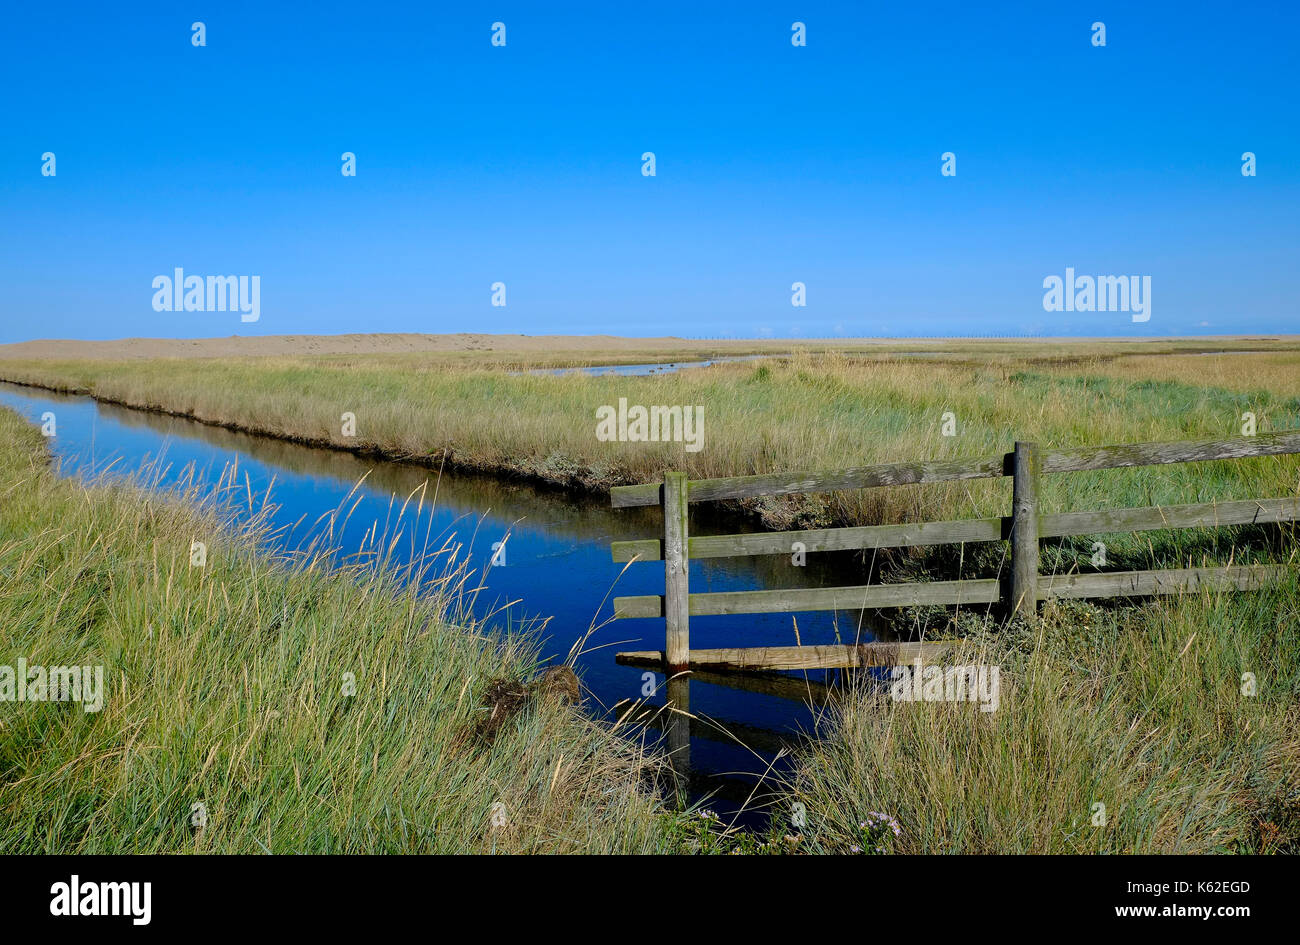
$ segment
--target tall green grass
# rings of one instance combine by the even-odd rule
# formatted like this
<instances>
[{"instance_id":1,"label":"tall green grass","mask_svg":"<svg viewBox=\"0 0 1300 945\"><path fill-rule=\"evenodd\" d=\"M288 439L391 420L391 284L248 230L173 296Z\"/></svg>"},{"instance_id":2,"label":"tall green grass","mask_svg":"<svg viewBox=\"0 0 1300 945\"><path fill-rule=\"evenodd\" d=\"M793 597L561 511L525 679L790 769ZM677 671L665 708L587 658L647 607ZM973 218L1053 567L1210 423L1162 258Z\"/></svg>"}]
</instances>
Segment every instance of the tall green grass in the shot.
<instances>
[{"instance_id":1,"label":"tall green grass","mask_svg":"<svg viewBox=\"0 0 1300 945\"><path fill-rule=\"evenodd\" d=\"M1224 357L1100 358L1062 364L1008 356L981 362L880 361L827 354L647 378L507 375L498 366L382 358L13 363L0 365L0 375L275 435L345 448L515 472L593 488L655 479L666 469L685 469L693 478L1001 453L1022 438L1046 447L1234 436L1246 410L1256 414L1260 431L1300 428L1300 355L1278 353ZM1300 842L1300 617L1293 568L1290 581L1262 593L1206 593L1134 606L1049 605L1039 621L1002 627L960 616L957 624L970 635L961 660L1002 667L1002 706L990 715L963 704L901 704L865 688L843 702L825 738L804 751L790 785L788 801L805 804L808 825L790 848L835 851L864 849L864 830L886 848L914 852L1294 852ZM1300 489L1300 460L1296 456L1048 476L1043 505L1054 511L1295 495ZM1009 484L979 482L764 501L751 507L773 526L893 521L1007 514ZM1114 567L1172 567L1212 560L1287 560L1296 538L1291 529L1106 536ZM594 438L595 408L621 398L640 404L697 404L705 407L705 450L687 454L679 444L601 443ZM653 847L650 822L653 805L619 777L635 813L614 835ZM1091 549L1084 540L1045 544L1044 571L1070 569ZM862 825L877 811L898 817L901 834L891 840ZM959 566L929 553L906 566L934 570ZM357 414L357 442L338 435L343 411ZM471 805L481 826L490 792L478 790ZM958 436L942 437L942 414L955 413ZM1243 672L1256 675L1258 695L1241 694ZM1096 803L1106 804L1107 826L1092 826ZM30 620L54 597L29 600ZM277 598L284 609L302 596L297 590ZM332 781L316 785L319 796L334 798ZM543 750L523 736L515 751ZM470 789L481 782L469 774L456 783ZM965 559L962 569L995 564Z\"/></svg>"},{"instance_id":2,"label":"tall green grass","mask_svg":"<svg viewBox=\"0 0 1300 945\"><path fill-rule=\"evenodd\" d=\"M897 818L901 829L889 848L905 853L1300 853L1300 595L1294 574L1282 585L1255 594L1207 593L1140 607L1049 606L1038 621L1007 626L978 625L944 665L982 664L1001 667L1000 707L986 714L971 702L897 702L885 690L864 686L841 704L824 740L810 744L790 782L791 800L805 805L810 845L837 848L854 841L867 814L878 810ZM1256 694L1243 694L1243 675L1254 674Z\"/></svg>"},{"instance_id":3,"label":"tall green grass","mask_svg":"<svg viewBox=\"0 0 1300 945\"><path fill-rule=\"evenodd\" d=\"M38 433L7 410L0 415L0 664L102 665L107 703L97 714L71 702L0 702L0 853L654 852L668 846L662 807L649 781L656 767L636 746L588 720L576 706L535 695L490 736L483 734L484 696L495 682L516 693L537 668L537 651L529 639L489 640L457 613L458 572L431 562L420 595L388 570L367 565L331 573L320 554L287 565L257 551L265 529L256 515L237 528L216 504L203 507L121 483L90 485L54 476ZM206 565L190 564L195 540L207 543ZM355 695L347 695L345 673L355 678Z\"/></svg>"}]
</instances>

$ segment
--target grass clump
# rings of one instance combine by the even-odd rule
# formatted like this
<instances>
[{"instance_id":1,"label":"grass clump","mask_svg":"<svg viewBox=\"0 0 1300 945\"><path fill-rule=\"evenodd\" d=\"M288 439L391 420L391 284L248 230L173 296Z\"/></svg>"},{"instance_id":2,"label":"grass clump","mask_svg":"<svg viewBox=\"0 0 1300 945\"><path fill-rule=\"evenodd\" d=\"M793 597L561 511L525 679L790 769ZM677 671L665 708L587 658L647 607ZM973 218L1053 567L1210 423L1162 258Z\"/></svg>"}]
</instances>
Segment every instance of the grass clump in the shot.
<instances>
[{"instance_id":1,"label":"grass clump","mask_svg":"<svg viewBox=\"0 0 1300 945\"><path fill-rule=\"evenodd\" d=\"M104 708L90 713L74 702L0 701L0 853L275 853L654 852L670 848L664 808L650 786L654 767L638 747L590 721L571 702L573 681L550 674L533 684L538 654L528 639L489 639L456 615L456 582L444 575L402 584L381 567L331 573L317 557L288 564L258 552L258 520L234 529L213 504L202 508L126 484L88 484L55 476L38 433L6 410L0 414L0 665L103 666ZM491 689L504 681L532 693L489 724L492 737L478 737L499 702ZM206 564L190 564L194 541L206 543Z\"/></svg>"},{"instance_id":2,"label":"grass clump","mask_svg":"<svg viewBox=\"0 0 1300 945\"><path fill-rule=\"evenodd\" d=\"M871 812L887 812L901 824L892 849L905 853L1295 853L1300 848L1300 592L1293 572L1288 581L1256 593L1202 593L1140 607L1103 608L1077 603L1048 606L1037 620L974 631L943 664L999 666L1000 698L996 712L983 712L972 702L905 702L893 700L887 686L864 685L841 704L825 738L806 747L788 787L791 801L805 805L810 844L837 849L856 844L861 824Z\"/></svg>"}]
</instances>

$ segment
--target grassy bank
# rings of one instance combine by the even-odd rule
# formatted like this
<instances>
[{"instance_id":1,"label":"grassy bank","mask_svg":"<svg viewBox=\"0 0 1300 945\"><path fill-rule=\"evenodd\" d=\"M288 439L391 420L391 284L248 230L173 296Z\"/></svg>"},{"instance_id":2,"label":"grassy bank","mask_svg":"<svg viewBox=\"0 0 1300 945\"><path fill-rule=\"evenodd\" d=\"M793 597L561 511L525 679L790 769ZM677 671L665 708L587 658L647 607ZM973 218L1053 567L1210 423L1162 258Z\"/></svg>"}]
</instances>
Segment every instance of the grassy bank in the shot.
<instances>
[{"instance_id":1,"label":"grassy bank","mask_svg":"<svg viewBox=\"0 0 1300 945\"><path fill-rule=\"evenodd\" d=\"M88 486L52 474L39 433L6 410L0 413L0 666L103 666L104 704L97 713L71 702L0 701L0 853L235 852L651 852L669 845L661 806L645 785L648 763L635 748L590 722L572 704L517 683L534 676L536 652L526 640L496 645L450 622L452 585L423 600L372 574L330 575L321 568L289 569L255 553L249 535L222 531L218 514L124 486ZM191 565L192 541L206 543L206 564ZM490 702L507 715L505 724L487 723Z\"/></svg>"},{"instance_id":2,"label":"grassy bank","mask_svg":"<svg viewBox=\"0 0 1300 945\"><path fill-rule=\"evenodd\" d=\"M0 378L72 391L273 436L436 464L444 462L593 489L658 479L665 469L682 469L695 478L839 467L889 461L989 456L1008 451L1016 439L1033 439L1048 447L1239 435L1244 412L1256 414L1258 431L1300 428L1300 352L1260 354L1096 357L994 356L957 361L866 359L831 353L646 377L511 375L495 365L396 356L303 358L0 362ZM1293 457L1236 463L1112 471L1049 478L1044 502L1048 511L1289 495L1300 485L1300 461ZM1005 513L1008 483L980 482L765 500L754 506L770 525L896 521ZM602 442L596 438L596 409L622 399L631 404L697 405L703 407L703 448L689 453L682 443ZM343 435L344 413L356 415L355 436ZM955 421L955 436L944 436L944 414Z\"/></svg>"},{"instance_id":3,"label":"grassy bank","mask_svg":"<svg viewBox=\"0 0 1300 945\"><path fill-rule=\"evenodd\" d=\"M0 504L4 626L26 628L15 654L37 642L99 646L123 683L117 730L70 712L78 735L48 765L33 747L47 738L35 713L0 771L35 770L6 779L0 810L13 811L21 849L38 849L42 827L69 821L79 849L111 849L97 825L178 816L160 849L203 840L187 826L188 795L221 790L240 827L220 849L245 849L254 829L308 811L271 840L292 848L515 849L733 849L707 822L666 819L640 785L640 760L559 705L539 702L487 746L464 738L489 679L530 676L531 650L489 650L439 623L440 608L317 575L286 575L242 551L215 558L226 572L183 568L195 525L188 513L115 490L86 492L19 465L4 481L63 499ZM1292 561L1291 579L1258 594L1205 593L1133 606L1048 605L1039 621L1005 627L962 616L966 653L950 660L1001 667L1001 707L987 714L968 704L902 703L865 689L843 703L823 739L800 756L787 801L805 805L807 828L740 843L744 850L959 852L1297 852L1300 844L1300 595L1295 582L1294 527L1107 536L1109 568L1174 567L1210 561ZM654 377L509 376L496 364L389 357L0 363L0 376L323 445L516 473L593 488L654 479L670 467L701 477L1002 453L1018 438L1053 446L1236 436L1248 410L1262 431L1300 428L1300 353L1220 356L991 357L927 361L812 355ZM1048 511L1293 495L1300 491L1300 458L1266 458L1047 477ZM774 501L756 508L770 525L933 519L1007 513L1009 484L982 482ZM629 403L705 405L705 449L689 454L678 444L601 443L594 436L596 406ZM329 689L344 664L366 658L364 677L381 689L363 724L339 736L331 726L358 713ZM1077 567L1089 554L1092 537L1044 546L1044 571ZM528 826L510 838L484 830L500 792ZM210 697L216 701L201 738L166 734L196 724L181 704ZM134 570L115 573L95 542L120 533ZM170 703L131 680L188 680ZM138 626L165 627L166 661L138 640ZM935 575L953 563L933 555L899 564ZM110 636L67 635L103 611ZM433 835L413 829L422 804L437 812ZM157 766L154 786L135 786L138 764ZM341 413L356 413L357 438L340 435ZM942 414L955 414L957 436L942 436ZM289 720L293 747L269 737ZM319 754L341 738L346 761ZM1096 802L1106 805L1106 825L1093 826ZM24 802L26 783L42 787L37 800ZM238 788L210 786L218 770ZM39 585L15 576L50 573ZM380 720L404 719L398 734ZM1258 689L1241 692L1247 672Z\"/></svg>"},{"instance_id":4,"label":"grassy bank","mask_svg":"<svg viewBox=\"0 0 1300 945\"><path fill-rule=\"evenodd\" d=\"M891 851L910 853L1300 853L1300 594L1293 574L1283 585L1253 594L1205 594L1146 606L1109 609L1080 605L1050 607L1031 625L974 627L962 650L944 663L1000 666L1000 706L987 714L972 703L896 702L885 692L860 692L844 703L832 729L802 759L790 791L807 808L809 843L831 847L861 842L862 824L871 812L886 812L899 821L899 835L883 838ZM1243 694L1243 673L1255 677L1255 694Z\"/></svg>"}]
</instances>

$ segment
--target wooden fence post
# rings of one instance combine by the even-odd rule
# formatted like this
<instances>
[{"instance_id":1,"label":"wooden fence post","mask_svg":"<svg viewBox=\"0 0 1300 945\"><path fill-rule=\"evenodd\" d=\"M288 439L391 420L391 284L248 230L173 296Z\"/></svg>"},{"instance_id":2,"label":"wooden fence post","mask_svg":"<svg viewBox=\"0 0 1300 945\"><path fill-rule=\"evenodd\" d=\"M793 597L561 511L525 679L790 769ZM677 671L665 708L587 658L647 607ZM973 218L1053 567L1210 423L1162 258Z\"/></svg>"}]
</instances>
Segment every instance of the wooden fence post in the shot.
<instances>
[{"instance_id":1,"label":"wooden fence post","mask_svg":"<svg viewBox=\"0 0 1300 945\"><path fill-rule=\"evenodd\" d=\"M690 767L690 712L689 697L690 679L688 675L670 675L667 681L666 717L664 721L667 754L678 793L684 799L689 793Z\"/></svg>"},{"instance_id":2,"label":"wooden fence post","mask_svg":"<svg viewBox=\"0 0 1300 945\"><path fill-rule=\"evenodd\" d=\"M688 669L689 659L688 522L688 480L686 474L679 472L666 472L663 491L665 585L664 607L666 622L665 668L669 675Z\"/></svg>"},{"instance_id":3,"label":"wooden fence post","mask_svg":"<svg viewBox=\"0 0 1300 945\"><path fill-rule=\"evenodd\" d=\"M1036 444L1029 442L1015 442L1013 458L1013 503L1011 533L1011 603L1014 613L1027 617L1034 617L1037 611L1039 558L1038 489L1041 466L1041 460Z\"/></svg>"}]
</instances>

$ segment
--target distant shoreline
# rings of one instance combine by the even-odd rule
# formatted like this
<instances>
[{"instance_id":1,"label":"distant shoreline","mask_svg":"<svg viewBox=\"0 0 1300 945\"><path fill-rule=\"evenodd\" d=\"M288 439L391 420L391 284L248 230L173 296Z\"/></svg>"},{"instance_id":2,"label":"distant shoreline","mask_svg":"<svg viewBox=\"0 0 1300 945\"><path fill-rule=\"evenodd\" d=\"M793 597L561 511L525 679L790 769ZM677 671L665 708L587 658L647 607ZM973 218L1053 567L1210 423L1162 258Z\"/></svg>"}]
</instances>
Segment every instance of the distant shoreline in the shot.
<instances>
[{"instance_id":1,"label":"distant shoreline","mask_svg":"<svg viewBox=\"0 0 1300 945\"><path fill-rule=\"evenodd\" d=\"M123 360L161 358L345 356L356 355L477 355L581 361L596 357L683 357L688 355L785 353L799 349L881 353L901 349L956 353L966 351L1024 353L1026 348L1075 350L1085 348L1096 354L1184 353L1210 352L1222 349L1271 351L1300 349L1300 334L1214 335L1160 338L1086 337L923 338L695 339L672 337L635 338L606 335L567 335L375 333L371 334L230 336L197 339L133 338L106 340L42 339L0 345L0 360L92 359Z\"/></svg>"}]
</instances>

